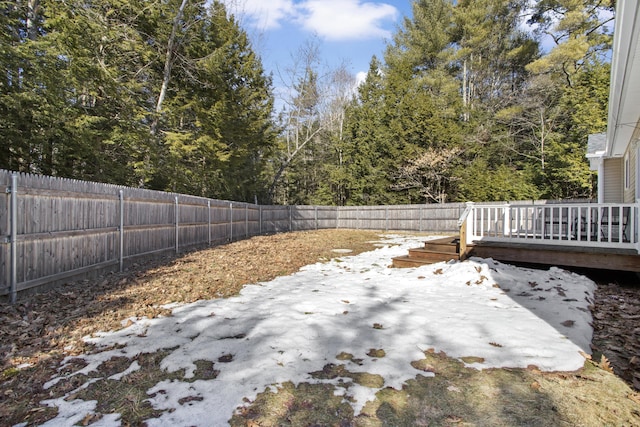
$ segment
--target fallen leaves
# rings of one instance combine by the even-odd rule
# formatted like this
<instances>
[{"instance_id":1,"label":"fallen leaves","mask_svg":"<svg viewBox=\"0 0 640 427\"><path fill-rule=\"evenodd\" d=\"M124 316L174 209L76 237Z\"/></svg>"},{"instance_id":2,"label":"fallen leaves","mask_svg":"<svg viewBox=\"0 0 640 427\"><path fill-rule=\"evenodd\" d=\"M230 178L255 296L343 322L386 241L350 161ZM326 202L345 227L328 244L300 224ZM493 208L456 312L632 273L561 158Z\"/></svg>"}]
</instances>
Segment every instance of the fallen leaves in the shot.
<instances>
[{"instance_id":1,"label":"fallen leaves","mask_svg":"<svg viewBox=\"0 0 640 427\"><path fill-rule=\"evenodd\" d=\"M613 373L613 369L611 366L609 361L604 354L602 356L601 354L601 359L598 365L600 368L608 372Z\"/></svg>"},{"instance_id":2,"label":"fallen leaves","mask_svg":"<svg viewBox=\"0 0 640 427\"><path fill-rule=\"evenodd\" d=\"M290 274L309 264L332 258L335 254L331 250L337 247L348 248L355 254L374 249L374 242L379 239L378 233L367 231L322 230L262 236L202 250L133 265L128 271L106 275L93 281L86 280L58 287L43 293L25 297L14 305L0 303L0 400L0 419L9 425L27 421L31 424L40 424L53 416L56 409L46 408L33 412L48 395L41 387L56 373L56 368L64 357L77 355L89 349L81 338L99 331L117 330L132 324L131 318L169 316L171 311L160 306L170 303L184 303L236 295L246 284L272 280L277 276ZM244 334L229 338L241 338ZM21 365L29 368L18 369Z\"/></svg>"},{"instance_id":3,"label":"fallen leaves","mask_svg":"<svg viewBox=\"0 0 640 427\"><path fill-rule=\"evenodd\" d=\"M592 307L594 334L592 342L592 349L594 353L605 354L609 365L614 372L634 388L640 391L640 289L637 278L630 277L626 283L619 284L607 282L599 283L595 295L595 301Z\"/></svg>"}]
</instances>

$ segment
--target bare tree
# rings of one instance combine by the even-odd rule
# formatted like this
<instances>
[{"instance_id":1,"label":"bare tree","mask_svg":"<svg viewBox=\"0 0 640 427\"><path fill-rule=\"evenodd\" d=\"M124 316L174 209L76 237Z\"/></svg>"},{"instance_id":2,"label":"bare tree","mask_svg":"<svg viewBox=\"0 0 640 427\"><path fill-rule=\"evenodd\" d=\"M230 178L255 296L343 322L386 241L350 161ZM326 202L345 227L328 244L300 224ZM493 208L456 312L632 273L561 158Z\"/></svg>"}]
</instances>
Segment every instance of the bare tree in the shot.
<instances>
[{"instance_id":1,"label":"bare tree","mask_svg":"<svg viewBox=\"0 0 640 427\"><path fill-rule=\"evenodd\" d=\"M297 158L309 162L312 168L319 169L324 159L320 157L316 158L317 153L325 153L332 150L331 144L342 140L345 120L345 111L354 93L355 79L349 72L344 63L334 69L325 68L321 70L319 44L316 39L311 39L301 46L293 57L292 66L286 70L286 74L280 77L283 82L284 90L282 94L283 110L280 117L282 122L284 144L279 167L276 171L270 189L270 194L273 200L277 187L281 182L285 172Z\"/></svg>"},{"instance_id":2,"label":"bare tree","mask_svg":"<svg viewBox=\"0 0 640 427\"><path fill-rule=\"evenodd\" d=\"M171 76L172 69L175 59L176 40L178 29L182 22L185 8L188 4L188 0L182 0L181 4L174 18L171 33L167 43L163 73L163 78L161 88L157 100L155 109L156 115L151 126L151 134L156 135L159 121L159 116L162 110L162 106L168 89Z\"/></svg>"},{"instance_id":3,"label":"bare tree","mask_svg":"<svg viewBox=\"0 0 640 427\"><path fill-rule=\"evenodd\" d=\"M397 191L417 189L426 202L431 201L445 204L448 186L452 180L451 171L455 160L462 151L458 148L451 148L439 149L429 148L417 157L412 159L398 170L396 181L392 188Z\"/></svg>"}]
</instances>

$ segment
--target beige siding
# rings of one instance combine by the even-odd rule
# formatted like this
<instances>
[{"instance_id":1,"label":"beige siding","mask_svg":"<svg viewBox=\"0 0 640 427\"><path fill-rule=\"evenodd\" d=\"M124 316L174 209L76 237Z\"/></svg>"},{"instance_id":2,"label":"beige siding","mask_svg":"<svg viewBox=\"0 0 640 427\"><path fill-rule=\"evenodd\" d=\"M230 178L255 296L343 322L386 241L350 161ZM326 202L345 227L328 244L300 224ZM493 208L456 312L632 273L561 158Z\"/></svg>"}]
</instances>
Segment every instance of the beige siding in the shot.
<instances>
[{"instance_id":1,"label":"beige siding","mask_svg":"<svg viewBox=\"0 0 640 427\"><path fill-rule=\"evenodd\" d=\"M623 168L624 158L612 158L610 159L604 159L604 171L605 175L604 180L605 185L604 192L604 203L619 203L623 201Z\"/></svg>"},{"instance_id":2,"label":"beige siding","mask_svg":"<svg viewBox=\"0 0 640 427\"><path fill-rule=\"evenodd\" d=\"M637 165L636 156L637 158L637 151L634 144L630 144L628 148L627 155L629 159L628 165L629 169L629 180L628 187L624 188L624 202L629 203L633 203L635 200L635 196L636 192L635 189L636 185Z\"/></svg>"}]
</instances>

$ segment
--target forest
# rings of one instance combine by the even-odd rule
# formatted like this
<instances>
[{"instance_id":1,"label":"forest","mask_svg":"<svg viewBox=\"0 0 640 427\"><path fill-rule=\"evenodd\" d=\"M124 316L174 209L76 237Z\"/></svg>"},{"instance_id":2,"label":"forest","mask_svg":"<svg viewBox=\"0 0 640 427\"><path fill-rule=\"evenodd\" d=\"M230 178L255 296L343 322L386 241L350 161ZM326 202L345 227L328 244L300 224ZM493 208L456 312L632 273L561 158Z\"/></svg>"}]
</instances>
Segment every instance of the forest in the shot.
<instances>
[{"instance_id":1,"label":"forest","mask_svg":"<svg viewBox=\"0 0 640 427\"><path fill-rule=\"evenodd\" d=\"M381 58L372 57L366 79L358 85L344 65L328 72L320 67L317 42L303 43L288 68L288 92L276 103L273 76L267 74L247 32L219 0L0 0L0 59L3 71L0 77L0 168L4 169L184 193L218 199L279 204L364 205L595 197L597 183L585 157L588 134L606 131L614 0L414 0L411 14L398 27Z\"/></svg>"}]
</instances>

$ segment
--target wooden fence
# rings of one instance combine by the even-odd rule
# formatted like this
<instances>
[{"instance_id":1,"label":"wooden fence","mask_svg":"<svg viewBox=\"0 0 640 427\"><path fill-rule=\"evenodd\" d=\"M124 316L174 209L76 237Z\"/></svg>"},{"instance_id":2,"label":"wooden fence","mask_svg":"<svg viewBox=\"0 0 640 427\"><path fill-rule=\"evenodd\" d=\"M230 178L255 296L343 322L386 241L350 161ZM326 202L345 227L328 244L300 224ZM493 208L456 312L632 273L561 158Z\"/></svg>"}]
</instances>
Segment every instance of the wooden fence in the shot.
<instances>
[{"instance_id":1,"label":"wooden fence","mask_svg":"<svg viewBox=\"0 0 640 427\"><path fill-rule=\"evenodd\" d=\"M307 206L265 206L219 200L105 184L10 172L0 169L0 185L6 196L0 198L0 295L8 295L13 302L17 293L42 286L85 278L98 273L121 270L142 257L151 257L219 244L263 234L330 228L348 229L397 230L432 232L457 232L457 222L465 204L349 207Z\"/></svg>"}]
</instances>

